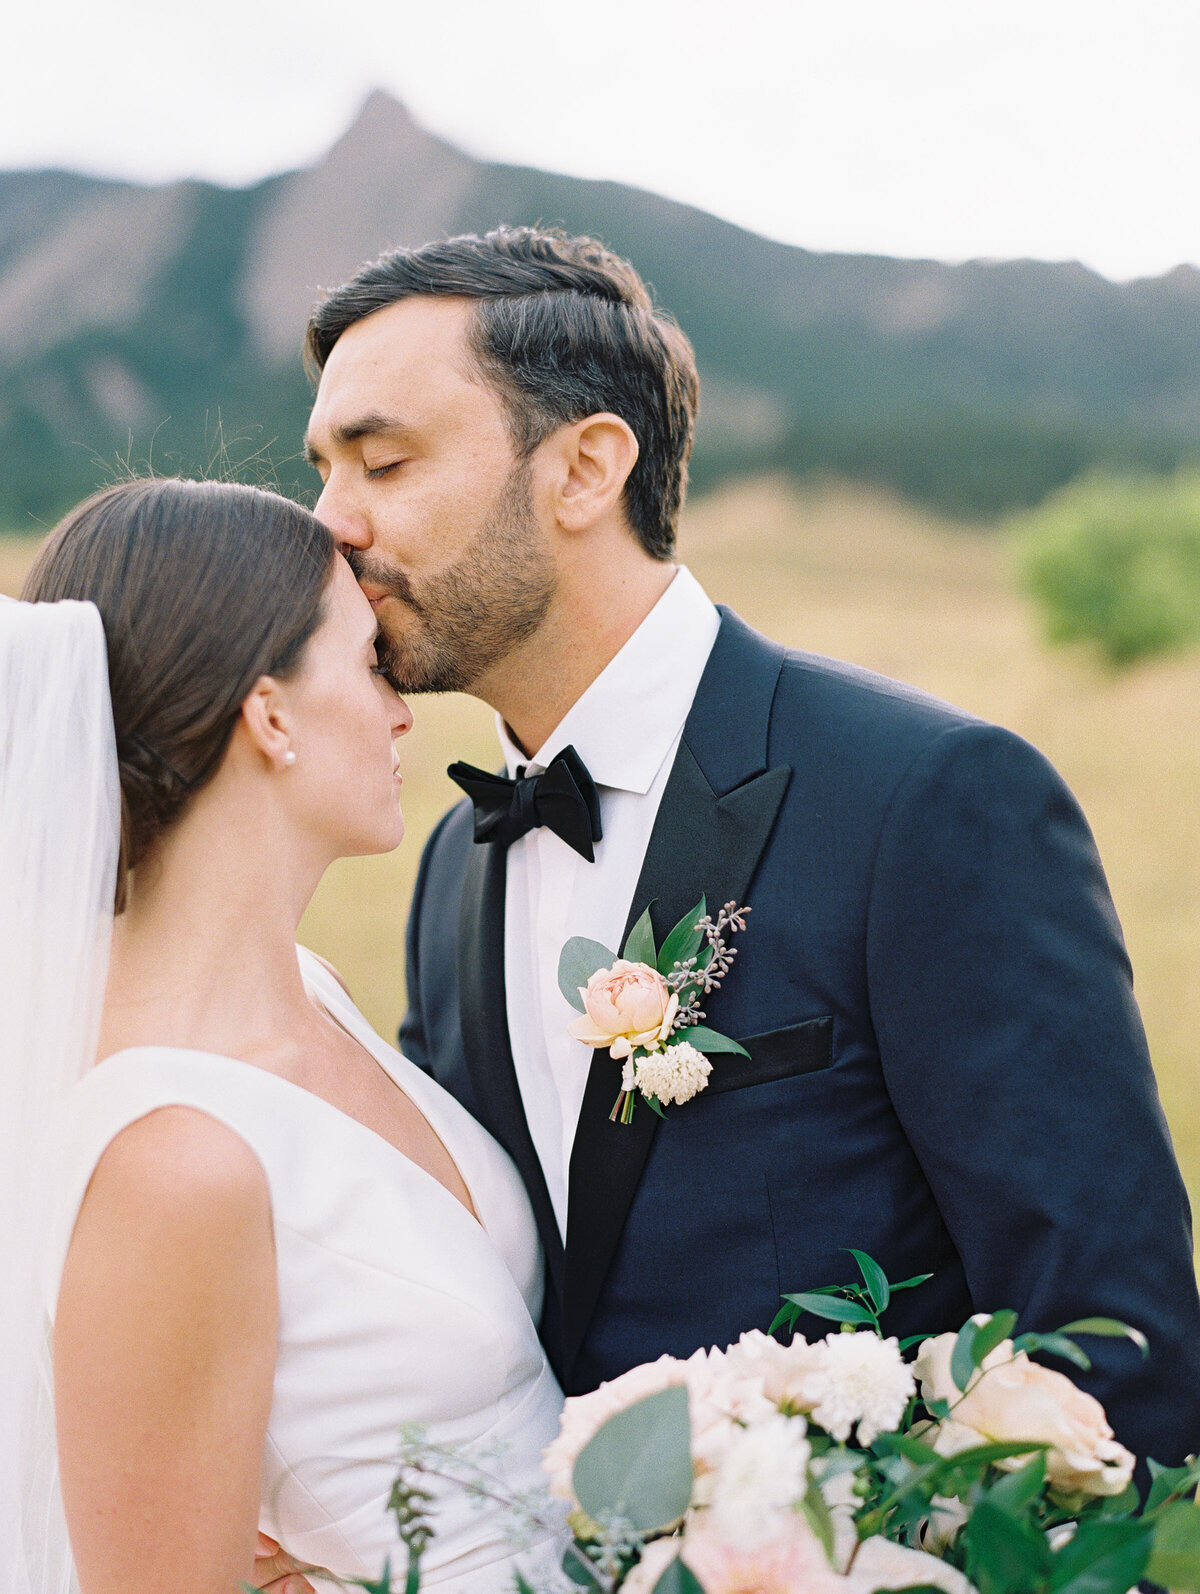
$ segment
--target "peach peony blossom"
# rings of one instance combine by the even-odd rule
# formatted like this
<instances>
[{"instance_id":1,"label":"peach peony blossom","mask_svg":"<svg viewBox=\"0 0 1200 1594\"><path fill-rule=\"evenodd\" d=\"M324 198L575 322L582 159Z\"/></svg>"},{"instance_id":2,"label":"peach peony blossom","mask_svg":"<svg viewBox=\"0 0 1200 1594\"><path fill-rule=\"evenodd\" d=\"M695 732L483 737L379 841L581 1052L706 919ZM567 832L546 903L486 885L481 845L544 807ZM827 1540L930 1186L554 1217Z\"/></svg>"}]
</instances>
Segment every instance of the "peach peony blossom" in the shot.
<instances>
[{"instance_id":1,"label":"peach peony blossom","mask_svg":"<svg viewBox=\"0 0 1200 1594\"><path fill-rule=\"evenodd\" d=\"M663 976L647 965L619 959L609 968L596 971L580 993L585 1005L586 1013L571 1023L568 1029L575 1038L593 1047L607 1047L614 1060L628 1058L634 1048L654 1048L667 1040L679 1006L678 994L670 991Z\"/></svg>"},{"instance_id":2,"label":"peach peony blossom","mask_svg":"<svg viewBox=\"0 0 1200 1594\"><path fill-rule=\"evenodd\" d=\"M951 1407L950 1418L929 1431L927 1438L941 1454L950 1454L978 1443L1032 1441L1051 1445L1046 1454L1046 1476L1054 1491L1065 1495L1110 1496L1122 1493L1130 1481L1136 1458L1116 1441L1101 1404L1062 1374L1030 1361L1024 1353L1014 1354L1012 1340L1006 1340L987 1356L961 1396L953 1382L950 1367L956 1336L948 1332L924 1343L913 1367L926 1399L945 1399ZM1011 1470L1023 1464L1021 1457L998 1464Z\"/></svg>"},{"instance_id":3,"label":"peach peony blossom","mask_svg":"<svg viewBox=\"0 0 1200 1594\"><path fill-rule=\"evenodd\" d=\"M699 1516L689 1523L683 1540L682 1559L709 1594L847 1594L846 1581L831 1568L820 1541L802 1516L792 1513L780 1535L751 1549L739 1548L724 1541L710 1522Z\"/></svg>"}]
</instances>

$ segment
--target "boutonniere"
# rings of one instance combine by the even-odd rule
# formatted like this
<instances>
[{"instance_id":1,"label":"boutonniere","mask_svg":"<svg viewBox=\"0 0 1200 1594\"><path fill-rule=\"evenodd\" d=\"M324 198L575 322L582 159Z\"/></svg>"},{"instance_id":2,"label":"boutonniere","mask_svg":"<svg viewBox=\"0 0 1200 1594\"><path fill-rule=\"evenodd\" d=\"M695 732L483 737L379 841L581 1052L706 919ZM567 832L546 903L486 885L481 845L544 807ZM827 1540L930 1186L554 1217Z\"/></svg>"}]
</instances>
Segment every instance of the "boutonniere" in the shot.
<instances>
[{"instance_id":1,"label":"boutonniere","mask_svg":"<svg viewBox=\"0 0 1200 1594\"><path fill-rule=\"evenodd\" d=\"M565 999L583 1015L568 1026L573 1037L595 1048L607 1048L611 1057L622 1063L621 1088L609 1120L626 1124L632 1121L638 1091L662 1118L663 1104L684 1103L706 1087L713 1067L706 1053L734 1053L747 1056L743 1046L705 1026L701 1000L721 985L737 953L725 938L744 928L748 908L729 901L713 921L703 896L656 948L648 907L631 930L620 957L599 943L583 937L570 938L560 956L558 981Z\"/></svg>"}]
</instances>

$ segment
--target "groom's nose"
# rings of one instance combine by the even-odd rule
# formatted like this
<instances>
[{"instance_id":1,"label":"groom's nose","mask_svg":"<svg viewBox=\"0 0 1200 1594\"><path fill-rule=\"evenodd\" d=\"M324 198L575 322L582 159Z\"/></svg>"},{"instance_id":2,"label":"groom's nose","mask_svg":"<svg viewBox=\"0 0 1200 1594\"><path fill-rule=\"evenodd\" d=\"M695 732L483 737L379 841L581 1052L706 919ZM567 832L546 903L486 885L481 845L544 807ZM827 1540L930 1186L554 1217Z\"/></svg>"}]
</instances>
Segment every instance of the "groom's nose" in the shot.
<instances>
[{"instance_id":1,"label":"groom's nose","mask_svg":"<svg viewBox=\"0 0 1200 1594\"><path fill-rule=\"evenodd\" d=\"M345 495L334 491L332 479L325 484L314 508L315 517L326 525L342 549L349 547L364 549L370 547L373 539L366 517L356 511Z\"/></svg>"}]
</instances>

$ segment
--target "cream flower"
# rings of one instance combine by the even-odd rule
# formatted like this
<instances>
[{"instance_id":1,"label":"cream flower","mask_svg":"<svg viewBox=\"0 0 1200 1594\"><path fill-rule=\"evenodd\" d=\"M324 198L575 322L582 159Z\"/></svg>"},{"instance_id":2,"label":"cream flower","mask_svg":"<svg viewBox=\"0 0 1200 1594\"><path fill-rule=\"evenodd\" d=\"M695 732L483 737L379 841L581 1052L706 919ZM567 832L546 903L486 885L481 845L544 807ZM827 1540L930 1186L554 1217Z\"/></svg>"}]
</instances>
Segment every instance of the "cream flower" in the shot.
<instances>
[{"instance_id":1,"label":"cream flower","mask_svg":"<svg viewBox=\"0 0 1200 1594\"><path fill-rule=\"evenodd\" d=\"M917 1389L911 1368L903 1362L896 1338L882 1339L872 1331L849 1333L833 1332L821 1342L819 1365L806 1385L812 1419L839 1441L845 1442L856 1425L859 1444L869 1446L880 1432L893 1432L900 1424L908 1402Z\"/></svg>"},{"instance_id":2,"label":"cream flower","mask_svg":"<svg viewBox=\"0 0 1200 1594\"><path fill-rule=\"evenodd\" d=\"M677 1558L681 1545L679 1537L656 1539L646 1546L638 1563L621 1585L621 1594L652 1594L658 1582L669 1564Z\"/></svg>"},{"instance_id":3,"label":"cream flower","mask_svg":"<svg viewBox=\"0 0 1200 1594\"><path fill-rule=\"evenodd\" d=\"M580 991L586 1014L569 1024L569 1031L577 1039L592 1047L607 1047L613 1059L628 1058L634 1048L658 1046L668 1038L679 1006L679 994L670 991L663 976L646 964L619 959L609 968L596 971Z\"/></svg>"},{"instance_id":4,"label":"cream flower","mask_svg":"<svg viewBox=\"0 0 1200 1594\"><path fill-rule=\"evenodd\" d=\"M805 1437L804 1421L777 1414L737 1432L716 1469L711 1492L710 1522L722 1540L736 1549L752 1550L788 1532L789 1518L806 1493L811 1447Z\"/></svg>"},{"instance_id":5,"label":"cream flower","mask_svg":"<svg viewBox=\"0 0 1200 1594\"><path fill-rule=\"evenodd\" d=\"M707 1512L690 1521L684 1537L681 1558L701 1583L706 1594L847 1594L847 1583L831 1568L822 1545L801 1514L792 1511L778 1537L749 1549L729 1543L717 1532Z\"/></svg>"},{"instance_id":6,"label":"cream flower","mask_svg":"<svg viewBox=\"0 0 1200 1594\"><path fill-rule=\"evenodd\" d=\"M728 1365L742 1376L761 1378L764 1395L777 1406L787 1406L796 1411L809 1411L820 1387L813 1384L814 1375L820 1372L822 1347L811 1345L801 1336L795 1336L787 1345L758 1330L744 1332L725 1354Z\"/></svg>"},{"instance_id":7,"label":"cream flower","mask_svg":"<svg viewBox=\"0 0 1200 1594\"><path fill-rule=\"evenodd\" d=\"M973 1587L962 1573L947 1563L923 1552L904 1547L877 1535L864 1540L859 1547L851 1569L842 1585L843 1594L873 1594L877 1589L897 1590L919 1587L937 1588L948 1594L975 1594Z\"/></svg>"},{"instance_id":8,"label":"cream flower","mask_svg":"<svg viewBox=\"0 0 1200 1594\"><path fill-rule=\"evenodd\" d=\"M990 1353L961 1396L949 1373L956 1336L949 1332L925 1342L913 1366L926 1400L947 1400L952 1416L929 1432L928 1439L941 1454L952 1454L975 1443L1029 1441L1048 1444L1045 1473L1052 1488L1062 1496L1113 1496L1122 1493L1131 1480L1136 1458L1116 1441L1101 1404L1062 1374L1030 1361L1024 1353L1014 1354L1012 1340L1007 1340ZM996 1463L1008 1471L1024 1465L1024 1457Z\"/></svg>"},{"instance_id":9,"label":"cream flower","mask_svg":"<svg viewBox=\"0 0 1200 1594\"><path fill-rule=\"evenodd\" d=\"M681 1042L637 1060L636 1082L643 1094L654 1097L662 1104L683 1104L706 1087L712 1066L706 1056L687 1042Z\"/></svg>"}]
</instances>

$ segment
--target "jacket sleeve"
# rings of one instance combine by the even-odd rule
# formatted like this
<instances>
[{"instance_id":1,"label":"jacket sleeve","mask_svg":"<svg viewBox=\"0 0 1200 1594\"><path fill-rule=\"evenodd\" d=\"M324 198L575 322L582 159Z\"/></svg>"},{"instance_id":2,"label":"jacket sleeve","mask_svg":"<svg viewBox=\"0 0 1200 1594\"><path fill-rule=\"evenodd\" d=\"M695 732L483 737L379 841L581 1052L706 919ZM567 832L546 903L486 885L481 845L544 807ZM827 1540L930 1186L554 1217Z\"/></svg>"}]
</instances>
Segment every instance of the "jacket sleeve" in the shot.
<instances>
[{"instance_id":1,"label":"jacket sleeve","mask_svg":"<svg viewBox=\"0 0 1200 1594\"><path fill-rule=\"evenodd\" d=\"M1009 732L973 723L944 730L910 766L886 813L873 875L866 936L871 1013L889 1093L958 1249L976 1310L1018 1309L1024 1329L1048 1330L1085 1316L1111 1315L1141 1328L1151 1343L1147 1362L1125 1341L1087 1339L1094 1373L1076 1377L1103 1401L1119 1437L1139 1454L1172 1464L1200 1447L1200 1324L1187 1201L1162 1114L1118 922L1090 832L1070 792L1040 754Z\"/></svg>"}]
</instances>

